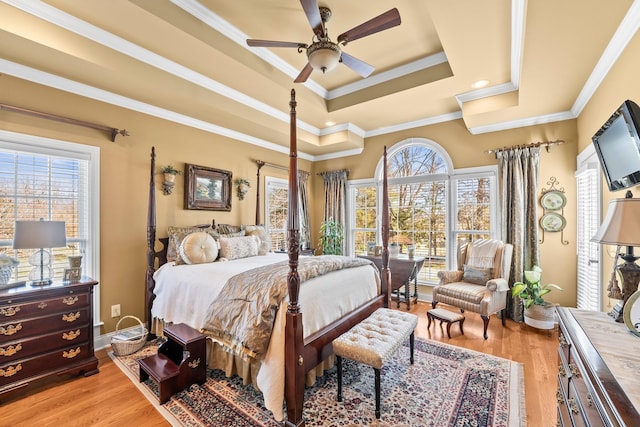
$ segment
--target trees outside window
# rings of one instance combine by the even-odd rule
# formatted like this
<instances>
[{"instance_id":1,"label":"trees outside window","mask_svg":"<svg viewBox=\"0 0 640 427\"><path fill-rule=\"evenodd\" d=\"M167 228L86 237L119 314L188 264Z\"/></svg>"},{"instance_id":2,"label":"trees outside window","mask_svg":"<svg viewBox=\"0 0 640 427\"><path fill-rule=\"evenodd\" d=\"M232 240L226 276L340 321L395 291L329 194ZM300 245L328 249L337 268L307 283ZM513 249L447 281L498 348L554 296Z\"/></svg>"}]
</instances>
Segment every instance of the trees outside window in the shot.
<instances>
[{"instance_id":1,"label":"trees outside window","mask_svg":"<svg viewBox=\"0 0 640 427\"><path fill-rule=\"evenodd\" d=\"M462 239L490 238L496 235L496 223L495 168L475 168L471 170L455 171L446 151L432 141L420 139L411 139L397 144L388 153L388 173L390 209L390 243L398 243L401 253L406 253L407 245L414 244L416 256L425 257L425 262L418 279L423 283L437 283L437 272L452 267L455 260L456 242ZM350 183L350 213L349 248L352 254L365 253L370 242L381 244L380 220L375 213L380 211L382 168L381 162L378 167L375 180L366 180Z\"/></svg>"}]
</instances>

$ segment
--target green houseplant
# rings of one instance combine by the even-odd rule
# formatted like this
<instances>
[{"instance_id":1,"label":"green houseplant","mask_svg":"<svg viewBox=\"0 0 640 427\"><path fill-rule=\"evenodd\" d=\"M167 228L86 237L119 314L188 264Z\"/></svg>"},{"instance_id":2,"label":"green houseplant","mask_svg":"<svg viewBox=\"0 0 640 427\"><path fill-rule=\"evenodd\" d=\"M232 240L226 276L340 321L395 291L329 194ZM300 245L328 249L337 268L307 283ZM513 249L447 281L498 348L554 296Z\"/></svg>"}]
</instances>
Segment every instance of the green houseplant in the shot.
<instances>
[{"instance_id":1,"label":"green houseplant","mask_svg":"<svg viewBox=\"0 0 640 427\"><path fill-rule=\"evenodd\" d=\"M343 228L342 224L330 218L321 224L320 231L320 244L322 248L322 253L326 255L342 255L342 244L344 239Z\"/></svg>"},{"instance_id":2,"label":"green houseplant","mask_svg":"<svg viewBox=\"0 0 640 427\"><path fill-rule=\"evenodd\" d=\"M555 326L554 304L546 302L543 297L554 289L561 291L564 289L555 284L551 284L541 285L541 279L542 269L538 266L534 266L532 270L524 271L524 282L515 282L512 291L512 296L518 297L522 300L524 307L524 319L526 324L541 329L551 329Z\"/></svg>"},{"instance_id":3,"label":"green houseplant","mask_svg":"<svg viewBox=\"0 0 640 427\"><path fill-rule=\"evenodd\" d=\"M175 169L171 164L160 168L162 169L159 170L164 174L167 174L175 176L176 175L182 174L182 171Z\"/></svg>"}]
</instances>

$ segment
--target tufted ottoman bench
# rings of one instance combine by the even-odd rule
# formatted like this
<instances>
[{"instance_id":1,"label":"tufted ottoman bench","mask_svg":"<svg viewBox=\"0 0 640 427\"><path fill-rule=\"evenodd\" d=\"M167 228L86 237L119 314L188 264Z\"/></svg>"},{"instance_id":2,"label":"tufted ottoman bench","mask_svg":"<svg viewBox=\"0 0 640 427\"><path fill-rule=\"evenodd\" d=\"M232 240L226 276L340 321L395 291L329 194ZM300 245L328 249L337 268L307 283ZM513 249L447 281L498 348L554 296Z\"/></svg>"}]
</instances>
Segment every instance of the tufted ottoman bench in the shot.
<instances>
[{"instance_id":1,"label":"tufted ottoman bench","mask_svg":"<svg viewBox=\"0 0 640 427\"><path fill-rule=\"evenodd\" d=\"M380 370L396 351L406 338L410 337L410 364L414 363L414 330L418 322L417 316L412 314L381 307L364 320L333 341L333 350L337 357L337 372L338 386L337 397L338 401L342 401L342 358L347 358L365 364L374 368L375 380L375 418L380 419Z\"/></svg>"}]
</instances>

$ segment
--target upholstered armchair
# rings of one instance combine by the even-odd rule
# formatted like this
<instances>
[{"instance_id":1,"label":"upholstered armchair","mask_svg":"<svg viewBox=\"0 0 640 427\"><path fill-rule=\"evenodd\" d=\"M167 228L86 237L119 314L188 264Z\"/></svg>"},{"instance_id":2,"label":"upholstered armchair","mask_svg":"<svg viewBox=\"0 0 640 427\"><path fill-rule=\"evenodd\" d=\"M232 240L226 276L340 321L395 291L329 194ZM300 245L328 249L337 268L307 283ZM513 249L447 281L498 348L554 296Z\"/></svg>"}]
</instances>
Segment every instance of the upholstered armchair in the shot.
<instances>
[{"instance_id":1,"label":"upholstered armchair","mask_svg":"<svg viewBox=\"0 0 640 427\"><path fill-rule=\"evenodd\" d=\"M484 339L488 338L487 332L490 316L502 310L502 324L505 325L505 312L508 295L510 291L508 283L513 250L513 246L497 240L480 239L471 243L463 242L458 246L457 255L457 270L451 271L441 271L437 274L440 280L439 285L434 288L432 304L434 309L439 302L460 308L461 312L468 311L479 313L484 323Z\"/></svg>"}]
</instances>

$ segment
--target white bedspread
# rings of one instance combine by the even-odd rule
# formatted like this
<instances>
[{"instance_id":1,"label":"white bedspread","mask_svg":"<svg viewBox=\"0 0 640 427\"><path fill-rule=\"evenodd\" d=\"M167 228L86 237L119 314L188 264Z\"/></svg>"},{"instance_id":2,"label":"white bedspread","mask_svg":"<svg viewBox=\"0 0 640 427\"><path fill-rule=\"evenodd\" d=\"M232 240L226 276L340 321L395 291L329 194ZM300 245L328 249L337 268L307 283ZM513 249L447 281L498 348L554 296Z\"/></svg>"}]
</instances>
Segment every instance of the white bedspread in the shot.
<instances>
[{"instance_id":1,"label":"white bedspread","mask_svg":"<svg viewBox=\"0 0 640 427\"><path fill-rule=\"evenodd\" d=\"M287 259L287 254L270 254L231 261L191 265L176 265L168 262L155 272L154 277L156 283L154 291L156 297L153 302L152 316L172 323L185 323L199 330L202 328L208 307L217 294L229 278L243 271ZM373 266L365 266L336 271L323 276L319 276L301 284L299 301L303 315L303 325L305 337L346 314L376 296L379 292L380 283L377 268ZM284 333L287 298L277 315L269 347L260 367L257 379L258 385L264 396L266 407L274 413L274 417L279 421L283 419L282 404L284 400Z\"/></svg>"}]
</instances>

